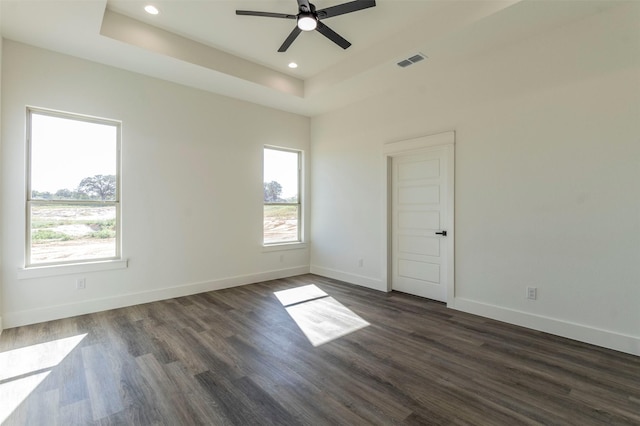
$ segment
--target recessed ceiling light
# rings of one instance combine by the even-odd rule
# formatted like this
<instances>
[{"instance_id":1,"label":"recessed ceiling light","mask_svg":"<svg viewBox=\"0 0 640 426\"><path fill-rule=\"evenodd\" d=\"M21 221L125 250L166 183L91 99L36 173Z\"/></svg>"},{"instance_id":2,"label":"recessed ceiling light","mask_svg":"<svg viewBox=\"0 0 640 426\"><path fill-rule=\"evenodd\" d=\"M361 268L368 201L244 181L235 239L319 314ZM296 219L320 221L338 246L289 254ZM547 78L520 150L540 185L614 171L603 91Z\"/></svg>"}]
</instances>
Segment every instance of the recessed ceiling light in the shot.
<instances>
[{"instance_id":1,"label":"recessed ceiling light","mask_svg":"<svg viewBox=\"0 0 640 426\"><path fill-rule=\"evenodd\" d=\"M147 5L144 9L146 12L152 15L156 15L160 12L159 11L155 6L151 5Z\"/></svg>"},{"instance_id":2,"label":"recessed ceiling light","mask_svg":"<svg viewBox=\"0 0 640 426\"><path fill-rule=\"evenodd\" d=\"M288 65L288 67L294 69L298 67L298 64L294 62L290 62Z\"/></svg>"}]
</instances>

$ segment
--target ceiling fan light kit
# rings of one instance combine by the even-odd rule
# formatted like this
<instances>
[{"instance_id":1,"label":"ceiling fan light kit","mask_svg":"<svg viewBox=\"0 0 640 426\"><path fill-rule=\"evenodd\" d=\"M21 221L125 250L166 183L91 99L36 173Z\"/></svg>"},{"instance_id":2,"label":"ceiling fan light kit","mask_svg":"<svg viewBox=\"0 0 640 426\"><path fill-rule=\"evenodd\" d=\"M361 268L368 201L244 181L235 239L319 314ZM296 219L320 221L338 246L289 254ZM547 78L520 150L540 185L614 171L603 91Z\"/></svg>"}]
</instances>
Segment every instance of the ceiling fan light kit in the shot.
<instances>
[{"instance_id":1,"label":"ceiling fan light kit","mask_svg":"<svg viewBox=\"0 0 640 426\"><path fill-rule=\"evenodd\" d=\"M317 27L317 21L316 19L313 15L310 14L306 15L302 15L298 16L297 23L298 28L303 31L311 31L316 29Z\"/></svg>"},{"instance_id":2,"label":"ceiling fan light kit","mask_svg":"<svg viewBox=\"0 0 640 426\"><path fill-rule=\"evenodd\" d=\"M352 44L345 39L319 20L337 16L376 6L375 0L358 0L349 2L319 10L316 10L315 5L306 0L296 0L298 5L298 14L294 15L279 13L240 10L236 10L236 15L267 17L287 19L296 19L296 26L292 31L278 50L278 52L285 52L302 31L309 31L316 30L342 48L346 49Z\"/></svg>"}]
</instances>

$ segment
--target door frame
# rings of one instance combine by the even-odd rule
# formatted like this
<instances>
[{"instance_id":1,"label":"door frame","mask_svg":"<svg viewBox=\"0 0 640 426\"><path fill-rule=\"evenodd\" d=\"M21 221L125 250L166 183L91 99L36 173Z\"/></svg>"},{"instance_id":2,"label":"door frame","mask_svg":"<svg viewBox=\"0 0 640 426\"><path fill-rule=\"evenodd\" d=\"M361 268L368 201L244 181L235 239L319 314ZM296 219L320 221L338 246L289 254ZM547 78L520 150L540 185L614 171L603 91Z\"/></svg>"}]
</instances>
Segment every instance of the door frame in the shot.
<instances>
[{"instance_id":1,"label":"door frame","mask_svg":"<svg viewBox=\"0 0 640 426\"><path fill-rule=\"evenodd\" d=\"M383 165L385 172L383 182L383 247L382 272L383 282L386 282L386 291L390 292L392 288L392 213L392 158L397 157L430 152L436 149L444 149L447 165L446 178L449 190L445 201L447 205L448 217L444 218L442 228L447 230L446 246L447 264L447 306L451 308L454 304L455 288L454 270L455 258L454 244L455 240L454 223L455 212L454 208L455 170L455 131L451 131L442 133L405 140L387 143L383 145Z\"/></svg>"}]
</instances>

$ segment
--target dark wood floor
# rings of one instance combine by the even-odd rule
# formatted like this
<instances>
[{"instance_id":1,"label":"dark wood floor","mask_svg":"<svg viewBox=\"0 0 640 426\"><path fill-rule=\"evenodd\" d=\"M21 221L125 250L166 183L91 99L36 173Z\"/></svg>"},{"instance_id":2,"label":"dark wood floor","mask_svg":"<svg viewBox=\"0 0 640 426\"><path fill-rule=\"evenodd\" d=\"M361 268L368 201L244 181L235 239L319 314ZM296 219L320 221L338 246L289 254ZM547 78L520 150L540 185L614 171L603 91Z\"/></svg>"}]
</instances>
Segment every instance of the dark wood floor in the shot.
<instances>
[{"instance_id":1,"label":"dark wood floor","mask_svg":"<svg viewBox=\"0 0 640 426\"><path fill-rule=\"evenodd\" d=\"M526 424L563 425L640 424L640 358L446 309L443 304L394 292L385 294L311 275L301 276L6 330L0 335L0 351L6 355L16 348L87 334L59 364L0 380L4 388L35 373L49 373L7 420L5 424L38 425L142 424L183 425L370 425L419 424L511 425ZM313 283L371 325L314 348L273 293Z\"/></svg>"}]
</instances>

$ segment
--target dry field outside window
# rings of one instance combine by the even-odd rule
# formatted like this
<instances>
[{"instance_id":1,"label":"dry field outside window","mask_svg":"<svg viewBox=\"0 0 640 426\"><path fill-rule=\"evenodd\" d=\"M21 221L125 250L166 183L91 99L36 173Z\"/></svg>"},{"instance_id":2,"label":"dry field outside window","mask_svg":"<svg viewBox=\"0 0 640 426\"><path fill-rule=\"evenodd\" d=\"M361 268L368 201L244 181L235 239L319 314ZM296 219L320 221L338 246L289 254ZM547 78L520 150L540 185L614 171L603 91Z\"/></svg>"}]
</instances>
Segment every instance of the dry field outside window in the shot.
<instances>
[{"instance_id":1,"label":"dry field outside window","mask_svg":"<svg viewBox=\"0 0 640 426\"><path fill-rule=\"evenodd\" d=\"M114 206L93 206L71 205L43 206L38 205L32 207L31 256L34 263L40 263L63 262L67 260L89 259L114 257L116 253L116 215Z\"/></svg>"},{"instance_id":2,"label":"dry field outside window","mask_svg":"<svg viewBox=\"0 0 640 426\"><path fill-rule=\"evenodd\" d=\"M298 240L298 206L286 205L264 205L264 244L279 242L289 242Z\"/></svg>"}]
</instances>

